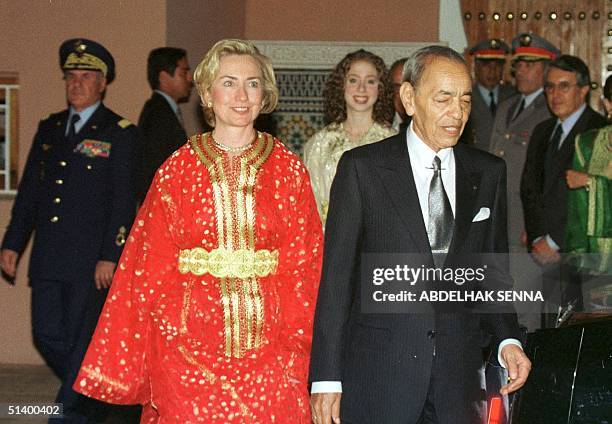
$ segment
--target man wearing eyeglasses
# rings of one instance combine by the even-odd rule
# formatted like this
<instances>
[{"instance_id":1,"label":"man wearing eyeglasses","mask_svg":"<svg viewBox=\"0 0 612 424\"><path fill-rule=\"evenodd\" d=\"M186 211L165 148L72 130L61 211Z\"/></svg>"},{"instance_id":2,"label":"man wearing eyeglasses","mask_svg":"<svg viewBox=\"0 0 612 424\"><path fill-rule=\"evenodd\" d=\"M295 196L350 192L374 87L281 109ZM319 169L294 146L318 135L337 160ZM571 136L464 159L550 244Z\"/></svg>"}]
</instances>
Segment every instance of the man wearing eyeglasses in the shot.
<instances>
[{"instance_id":1,"label":"man wearing eyeglasses","mask_svg":"<svg viewBox=\"0 0 612 424\"><path fill-rule=\"evenodd\" d=\"M579 57L564 55L549 64L545 79L544 87L548 106L554 116L536 126L530 140L521 181L521 194L529 249L534 260L545 268L544 278L545 290L559 285L560 279L564 278L558 265L563 251L567 213L567 193L568 189L565 178L566 169L570 169L575 149L575 136L592 128L599 128L606 125L606 119L587 105L591 81L588 67ZM549 326L555 322L548 322Z\"/></svg>"}]
</instances>

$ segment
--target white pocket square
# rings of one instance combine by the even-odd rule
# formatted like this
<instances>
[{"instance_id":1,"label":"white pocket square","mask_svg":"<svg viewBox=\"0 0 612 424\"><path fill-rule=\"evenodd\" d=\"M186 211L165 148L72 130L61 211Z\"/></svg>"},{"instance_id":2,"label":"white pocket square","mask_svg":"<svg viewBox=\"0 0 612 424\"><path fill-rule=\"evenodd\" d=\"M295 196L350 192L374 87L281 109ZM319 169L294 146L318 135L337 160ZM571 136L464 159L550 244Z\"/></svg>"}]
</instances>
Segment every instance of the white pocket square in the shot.
<instances>
[{"instance_id":1,"label":"white pocket square","mask_svg":"<svg viewBox=\"0 0 612 424\"><path fill-rule=\"evenodd\" d=\"M490 216L490 209L486 207L481 207L481 208L477 214L473 218L472 222L477 222L485 220L489 218Z\"/></svg>"}]
</instances>

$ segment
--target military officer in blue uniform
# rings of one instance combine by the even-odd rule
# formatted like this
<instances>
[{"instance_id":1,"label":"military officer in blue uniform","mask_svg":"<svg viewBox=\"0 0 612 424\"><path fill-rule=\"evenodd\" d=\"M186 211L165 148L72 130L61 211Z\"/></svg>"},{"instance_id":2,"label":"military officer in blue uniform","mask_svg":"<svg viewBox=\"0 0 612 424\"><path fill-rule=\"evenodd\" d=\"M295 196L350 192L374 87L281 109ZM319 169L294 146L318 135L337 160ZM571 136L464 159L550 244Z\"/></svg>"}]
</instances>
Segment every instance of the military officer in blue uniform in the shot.
<instances>
[{"instance_id":1,"label":"military officer in blue uniform","mask_svg":"<svg viewBox=\"0 0 612 424\"><path fill-rule=\"evenodd\" d=\"M64 76L68 109L51 115L41 121L34 139L13 207L10 223L4 236L0 253L0 266L8 277L14 278L18 261L33 232L34 236L28 274L32 291L32 321L34 341L41 354L63 383L56 401L64 404L64 414L72 422L88 422L79 410L86 399L70 389L94 328L135 214L134 157L137 133L135 126L103 105L102 101L107 85L114 79L114 61L112 55L100 44L85 38L64 41L60 48L60 63Z\"/></svg>"}]
</instances>

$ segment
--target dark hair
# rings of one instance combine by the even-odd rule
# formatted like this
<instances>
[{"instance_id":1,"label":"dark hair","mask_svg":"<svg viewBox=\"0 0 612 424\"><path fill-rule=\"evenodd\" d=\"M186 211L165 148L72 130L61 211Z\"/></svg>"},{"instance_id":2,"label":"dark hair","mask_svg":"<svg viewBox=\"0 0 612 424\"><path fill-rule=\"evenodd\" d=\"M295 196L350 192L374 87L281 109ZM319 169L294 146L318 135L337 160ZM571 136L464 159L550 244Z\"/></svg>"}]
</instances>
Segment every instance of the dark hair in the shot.
<instances>
[{"instance_id":1,"label":"dark hair","mask_svg":"<svg viewBox=\"0 0 612 424\"><path fill-rule=\"evenodd\" d=\"M168 74L173 75L177 66L178 61L186 57L187 53L186 50L179 48L167 47L163 47L152 50L149 54L147 64L147 79L152 89L159 89L159 75L162 71L166 71Z\"/></svg>"},{"instance_id":2,"label":"dark hair","mask_svg":"<svg viewBox=\"0 0 612 424\"><path fill-rule=\"evenodd\" d=\"M376 69L379 78L378 97L373 108L373 120L378 123L389 125L392 121L394 112L393 103L393 89L386 66L382 58L365 50L361 49L354 52L349 53L338 63L327 81L323 92L324 100L325 119L328 124L332 122L339 123L343 122L347 119L346 104L344 97L344 91L346 76L352 64L359 61L366 61L372 64Z\"/></svg>"},{"instance_id":3,"label":"dark hair","mask_svg":"<svg viewBox=\"0 0 612 424\"><path fill-rule=\"evenodd\" d=\"M556 68L568 72L572 72L576 74L576 80L579 87L590 86L590 74L589 69L585 62L576 56L566 55L561 55L560 57L550 62L546 74L547 75L551 68Z\"/></svg>"},{"instance_id":4,"label":"dark hair","mask_svg":"<svg viewBox=\"0 0 612 424\"><path fill-rule=\"evenodd\" d=\"M612 101L612 75L609 75L606 80L603 91L604 96L607 100Z\"/></svg>"},{"instance_id":5,"label":"dark hair","mask_svg":"<svg viewBox=\"0 0 612 424\"><path fill-rule=\"evenodd\" d=\"M425 70L425 67L433 60L437 58L442 58L464 65L468 70L468 66L464 58L459 53L448 47L434 45L430 45L422 48L413 53L404 66L403 82L408 82L416 89Z\"/></svg>"},{"instance_id":6,"label":"dark hair","mask_svg":"<svg viewBox=\"0 0 612 424\"><path fill-rule=\"evenodd\" d=\"M403 74L403 70L404 66L408 59L407 57L403 57L405 58L396 59L398 60L394 61L392 65L390 66L389 71L390 73L396 68L401 66L402 68L402 76Z\"/></svg>"}]
</instances>

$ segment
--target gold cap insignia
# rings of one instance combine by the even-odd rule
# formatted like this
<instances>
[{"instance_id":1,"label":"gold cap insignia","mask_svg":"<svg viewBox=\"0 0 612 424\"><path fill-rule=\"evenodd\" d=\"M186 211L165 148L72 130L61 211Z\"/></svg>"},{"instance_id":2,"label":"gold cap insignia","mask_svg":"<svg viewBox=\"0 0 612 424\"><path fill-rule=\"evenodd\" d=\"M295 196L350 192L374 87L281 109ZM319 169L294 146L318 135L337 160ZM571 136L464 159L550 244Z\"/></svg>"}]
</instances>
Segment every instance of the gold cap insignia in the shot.
<instances>
[{"instance_id":1,"label":"gold cap insignia","mask_svg":"<svg viewBox=\"0 0 612 424\"><path fill-rule=\"evenodd\" d=\"M532 41L532 37L528 34L523 34L520 39L520 45L525 47L530 45Z\"/></svg>"},{"instance_id":2,"label":"gold cap insignia","mask_svg":"<svg viewBox=\"0 0 612 424\"><path fill-rule=\"evenodd\" d=\"M86 49L87 49L87 45L85 44L80 40L79 40L75 42L75 46L74 49L77 54L80 55L84 54Z\"/></svg>"}]
</instances>

